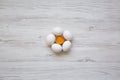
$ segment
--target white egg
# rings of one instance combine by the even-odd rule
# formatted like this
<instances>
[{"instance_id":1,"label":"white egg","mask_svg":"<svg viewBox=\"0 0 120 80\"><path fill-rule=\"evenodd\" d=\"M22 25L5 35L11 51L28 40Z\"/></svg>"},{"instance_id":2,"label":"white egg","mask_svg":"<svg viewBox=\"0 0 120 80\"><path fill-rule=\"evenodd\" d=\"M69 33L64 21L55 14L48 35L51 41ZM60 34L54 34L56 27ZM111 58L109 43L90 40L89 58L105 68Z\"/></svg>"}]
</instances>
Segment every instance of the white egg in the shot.
<instances>
[{"instance_id":1,"label":"white egg","mask_svg":"<svg viewBox=\"0 0 120 80\"><path fill-rule=\"evenodd\" d=\"M60 35L64 32L63 31L60 27L57 27L53 29L53 33L56 35Z\"/></svg>"},{"instance_id":2,"label":"white egg","mask_svg":"<svg viewBox=\"0 0 120 80\"><path fill-rule=\"evenodd\" d=\"M62 46L58 44L54 43L56 44L53 44L51 48L52 48L52 50L56 53L60 53L62 50Z\"/></svg>"},{"instance_id":3,"label":"white egg","mask_svg":"<svg viewBox=\"0 0 120 80\"><path fill-rule=\"evenodd\" d=\"M68 31L64 31L63 34L64 38L67 40L72 40L72 34Z\"/></svg>"},{"instance_id":4,"label":"white egg","mask_svg":"<svg viewBox=\"0 0 120 80\"><path fill-rule=\"evenodd\" d=\"M49 34L46 39L46 41L49 46L53 44L55 41L55 35L51 34Z\"/></svg>"},{"instance_id":5,"label":"white egg","mask_svg":"<svg viewBox=\"0 0 120 80\"><path fill-rule=\"evenodd\" d=\"M71 47L71 42L69 41L65 41L62 46L63 47L63 51L68 51Z\"/></svg>"}]
</instances>

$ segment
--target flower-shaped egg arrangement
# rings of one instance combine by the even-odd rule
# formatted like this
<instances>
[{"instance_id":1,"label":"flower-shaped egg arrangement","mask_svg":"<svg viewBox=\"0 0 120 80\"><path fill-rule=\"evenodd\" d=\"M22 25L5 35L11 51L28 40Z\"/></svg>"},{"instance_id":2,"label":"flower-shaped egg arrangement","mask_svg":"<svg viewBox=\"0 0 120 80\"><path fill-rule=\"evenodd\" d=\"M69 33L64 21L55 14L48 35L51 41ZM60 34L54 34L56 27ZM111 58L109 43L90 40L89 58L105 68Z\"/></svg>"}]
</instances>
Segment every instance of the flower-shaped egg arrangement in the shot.
<instances>
[{"instance_id":1,"label":"flower-shaped egg arrangement","mask_svg":"<svg viewBox=\"0 0 120 80\"><path fill-rule=\"evenodd\" d=\"M65 52L69 51L71 47L71 43L72 37L71 33L69 31L65 30L64 32L61 28L57 27L58 28L54 28L53 33L48 35L46 39L47 44L48 44L55 53L59 53L63 51Z\"/></svg>"}]
</instances>

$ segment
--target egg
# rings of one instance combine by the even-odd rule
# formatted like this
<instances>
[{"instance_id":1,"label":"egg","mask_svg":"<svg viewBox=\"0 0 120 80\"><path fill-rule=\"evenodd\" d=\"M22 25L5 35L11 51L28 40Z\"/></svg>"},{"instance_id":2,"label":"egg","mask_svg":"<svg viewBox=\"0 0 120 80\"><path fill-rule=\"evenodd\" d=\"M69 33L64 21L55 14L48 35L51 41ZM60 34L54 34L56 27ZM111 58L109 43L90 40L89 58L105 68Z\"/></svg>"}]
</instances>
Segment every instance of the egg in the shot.
<instances>
[{"instance_id":1,"label":"egg","mask_svg":"<svg viewBox=\"0 0 120 80\"><path fill-rule=\"evenodd\" d=\"M55 53L60 53L62 50L62 46L58 44L56 44L56 43L52 45L51 48Z\"/></svg>"},{"instance_id":2,"label":"egg","mask_svg":"<svg viewBox=\"0 0 120 80\"><path fill-rule=\"evenodd\" d=\"M68 31L64 31L63 34L64 38L67 40L72 40L72 34Z\"/></svg>"},{"instance_id":3,"label":"egg","mask_svg":"<svg viewBox=\"0 0 120 80\"><path fill-rule=\"evenodd\" d=\"M57 27L53 29L53 33L56 35L62 35L63 31L60 27Z\"/></svg>"},{"instance_id":4,"label":"egg","mask_svg":"<svg viewBox=\"0 0 120 80\"><path fill-rule=\"evenodd\" d=\"M63 51L65 51L66 52L67 50L68 52L71 47L71 42L69 41L65 41L62 46L63 47Z\"/></svg>"},{"instance_id":5,"label":"egg","mask_svg":"<svg viewBox=\"0 0 120 80\"><path fill-rule=\"evenodd\" d=\"M49 46L52 45L55 41L55 36L53 34L49 34L46 39L46 41Z\"/></svg>"}]
</instances>

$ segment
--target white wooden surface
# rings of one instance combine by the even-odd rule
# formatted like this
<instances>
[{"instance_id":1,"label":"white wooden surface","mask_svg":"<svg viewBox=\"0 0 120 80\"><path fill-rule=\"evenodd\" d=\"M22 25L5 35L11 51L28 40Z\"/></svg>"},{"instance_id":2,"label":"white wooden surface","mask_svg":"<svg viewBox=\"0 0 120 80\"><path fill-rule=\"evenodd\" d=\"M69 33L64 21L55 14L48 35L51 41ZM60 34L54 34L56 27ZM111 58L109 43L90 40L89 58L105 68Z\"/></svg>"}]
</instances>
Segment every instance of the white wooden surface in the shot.
<instances>
[{"instance_id":1,"label":"white wooden surface","mask_svg":"<svg viewBox=\"0 0 120 80\"><path fill-rule=\"evenodd\" d=\"M0 0L0 80L120 80L120 0ZM52 28L57 27L55 26L59 26L65 29L70 30L74 37L72 49L69 53L63 53L59 55L52 52L47 46L45 42L45 36L51 32Z\"/></svg>"}]
</instances>

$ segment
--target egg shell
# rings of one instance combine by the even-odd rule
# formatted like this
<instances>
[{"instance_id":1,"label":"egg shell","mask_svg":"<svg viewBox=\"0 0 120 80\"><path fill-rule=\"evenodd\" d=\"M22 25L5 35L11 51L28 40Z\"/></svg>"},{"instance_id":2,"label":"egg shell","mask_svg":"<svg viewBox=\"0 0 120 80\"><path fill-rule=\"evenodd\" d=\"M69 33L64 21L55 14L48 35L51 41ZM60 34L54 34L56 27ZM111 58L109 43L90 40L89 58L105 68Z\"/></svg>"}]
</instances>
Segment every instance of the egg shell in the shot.
<instances>
[{"instance_id":1,"label":"egg shell","mask_svg":"<svg viewBox=\"0 0 120 80\"><path fill-rule=\"evenodd\" d=\"M67 50L68 52L71 47L71 42L69 41L65 41L62 46L63 47L63 51L65 51L66 52Z\"/></svg>"},{"instance_id":2,"label":"egg shell","mask_svg":"<svg viewBox=\"0 0 120 80\"><path fill-rule=\"evenodd\" d=\"M63 34L64 38L67 40L72 40L72 34L68 31L64 31Z\"/></svg>"},{"instance_id":3,"label":"egg shell","mask_svg":"<svg viewBox=\"0 0 120 80\"><path fill-rule=\"evenodd\" d=\"M49 46L53 44L55 41L55 35L51 34L49 34L46 39L46 41Z\"/></svg>"},{"instance_id":4,"label":"egg shell","mask_svg":"<svg viewBox=\"0 0 120 80\"><path fill-rule=\"evenodd\" d=\"M56 44L56 43L52 45L51 48L55 53L60 53L62 50L62 46L58 44Z\"/></svg>"},{"instance_id":5,"label":"egg shell","mask_svg":"<svg viewBox=\"0 0 120 80\"><path fill-rule=\"evenodd\" d=\"M53 29L53 33L56 35L62 35L63 31L60 27L57 27Z\"/></svg>"}]
</instances>

